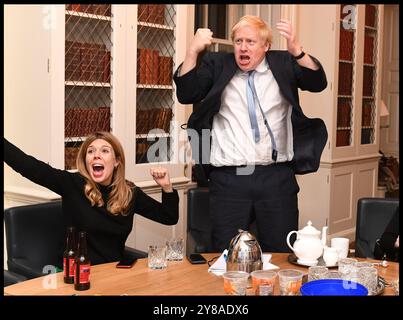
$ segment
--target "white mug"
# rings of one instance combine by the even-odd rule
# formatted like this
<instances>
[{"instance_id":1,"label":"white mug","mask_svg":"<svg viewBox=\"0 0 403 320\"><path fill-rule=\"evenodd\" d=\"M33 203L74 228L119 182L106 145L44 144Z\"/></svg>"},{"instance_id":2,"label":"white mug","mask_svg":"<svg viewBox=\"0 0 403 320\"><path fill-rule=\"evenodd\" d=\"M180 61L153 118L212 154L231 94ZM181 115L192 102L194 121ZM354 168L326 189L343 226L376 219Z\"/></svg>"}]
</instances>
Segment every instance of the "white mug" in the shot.
<instances>
[{"instance_id":1,"label":"white mug","mask_svg":"<svg viewBox=\"0 0 403 320\"><path fill-rule=\"evenodd\" d=\"M339 252L339 248L325 247L324 250L323 257L324 263L325 261L326 266L334 266L338 262Z\"/></svg>"},{"instance_id":2,"label":"white mug","mask_svg":"<svg viewBox=\"0 0 403 320\"><path fill-rule=\"evenodd\" d=\"M331 247L334 248L338 248L339 250L339 260L342 259L346 258L348 256L349 248L349 239L347 238L337 237L331 239Z\"/></svg>"}]
</instances>

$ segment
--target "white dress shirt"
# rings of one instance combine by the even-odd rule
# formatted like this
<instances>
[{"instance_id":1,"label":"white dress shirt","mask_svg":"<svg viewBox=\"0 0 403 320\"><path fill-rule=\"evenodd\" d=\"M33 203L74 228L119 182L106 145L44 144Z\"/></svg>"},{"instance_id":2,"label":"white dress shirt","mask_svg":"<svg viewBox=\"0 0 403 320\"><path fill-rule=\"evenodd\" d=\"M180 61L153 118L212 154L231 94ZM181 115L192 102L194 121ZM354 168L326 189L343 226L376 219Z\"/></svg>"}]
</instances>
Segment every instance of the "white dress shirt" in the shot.
<instances>
[{"instance_id":1,"label":"white dress shirt","mask_svg":"<svg viewBox=\"0 0 403 320\"><path fill-rule=\"evenodd\" d=\"M260 135L260 139L256 144L254 140L249 117L246 93L248 74L239 69L223 91L221 97L221 106L219 112L214 116L212 128L212 141L210 159L210 163L214 166L264 165L272 163L272 143L259 106L255 99L255 106ZM291 116L292 107L282 94L265 58L256 69L254 80L257 95L262 109L268 122L276 143L278 153L277 162L283 162L293 160L293 146Z\"/></svg>"}]
</instances>

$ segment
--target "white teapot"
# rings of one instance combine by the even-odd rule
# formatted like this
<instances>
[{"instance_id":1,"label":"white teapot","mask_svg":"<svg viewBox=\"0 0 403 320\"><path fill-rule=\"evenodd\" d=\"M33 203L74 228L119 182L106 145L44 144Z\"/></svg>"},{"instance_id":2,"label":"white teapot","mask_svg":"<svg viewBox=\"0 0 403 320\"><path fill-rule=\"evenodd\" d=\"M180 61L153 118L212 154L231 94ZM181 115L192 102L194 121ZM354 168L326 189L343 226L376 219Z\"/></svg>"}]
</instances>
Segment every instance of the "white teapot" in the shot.
<instances>
[{"instance_id":1,"label":"white teapot","mask_svg":"<svg viewBox=\"0 0 403 320\"><path fill-rule=\"evenodd\" d=\"M307 225L302 229L298 231L291 231L287 236L286 242L290 249L294 252L298 259L297 262L300 264L312 266L318 264L318 258L322 256L324 246L326 245L326 238L327 226L323 227L322 232L322 238L320 238L321 232L312 226L312 222L308 221ZM297 238L292 247L290 241L290 237L293 233L297 233Z\"/></svg>"}]
</instances>

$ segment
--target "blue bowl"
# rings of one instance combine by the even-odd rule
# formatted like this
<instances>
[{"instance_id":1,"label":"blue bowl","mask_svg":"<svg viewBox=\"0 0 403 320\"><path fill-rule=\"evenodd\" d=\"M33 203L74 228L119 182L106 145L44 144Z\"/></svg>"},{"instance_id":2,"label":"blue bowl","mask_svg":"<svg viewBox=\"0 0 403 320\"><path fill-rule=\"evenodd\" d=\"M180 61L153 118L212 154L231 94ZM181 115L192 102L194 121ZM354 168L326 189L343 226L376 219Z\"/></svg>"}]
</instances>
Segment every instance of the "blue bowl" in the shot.
<instances>
[{"instance_id":1,"label":"blue bowl","mask_svg":"<svg viewBox=\"0 0 403 320\"><path fill-rule=\"evenodd\" d=\"M321 279L308 282L302 285L300 291L303 296L364 296L368 295L368 291L366 287L356 282L339 279Z\"/></svg>"}]
</instances>

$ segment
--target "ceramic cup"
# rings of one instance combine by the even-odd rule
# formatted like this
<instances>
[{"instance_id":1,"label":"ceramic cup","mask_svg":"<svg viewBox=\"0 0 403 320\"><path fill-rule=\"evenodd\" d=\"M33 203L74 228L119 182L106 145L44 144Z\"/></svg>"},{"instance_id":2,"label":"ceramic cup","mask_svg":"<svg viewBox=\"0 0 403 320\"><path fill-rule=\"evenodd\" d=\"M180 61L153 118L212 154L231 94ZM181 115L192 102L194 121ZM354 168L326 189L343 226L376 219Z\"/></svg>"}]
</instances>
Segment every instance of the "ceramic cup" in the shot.
<instances>
[{"instance_id":1,"label":"ceramic cup","mask_svg":"<svg viewBox=\"0 0 403 320\"><path fill-rule=\"evenodd\" d=\"M349 239L347 238L336 237L331 239L331 247L334 248L338 248L339 250L339 260L342 259L347 258L349 250Z\"/></svg>"},{"instance_id":2,"label":"ceramic cup","mask_svg":"<svg viewBox=\"0 0 403 320\"><path fill-rule=\"evenodd\" d=\"M323 259L325 262L326 266L332 266L336 265L339 259L339 249L337 248L330 247L326 247L325 246L323 255Z\"/></svg>"}]
</instances>

